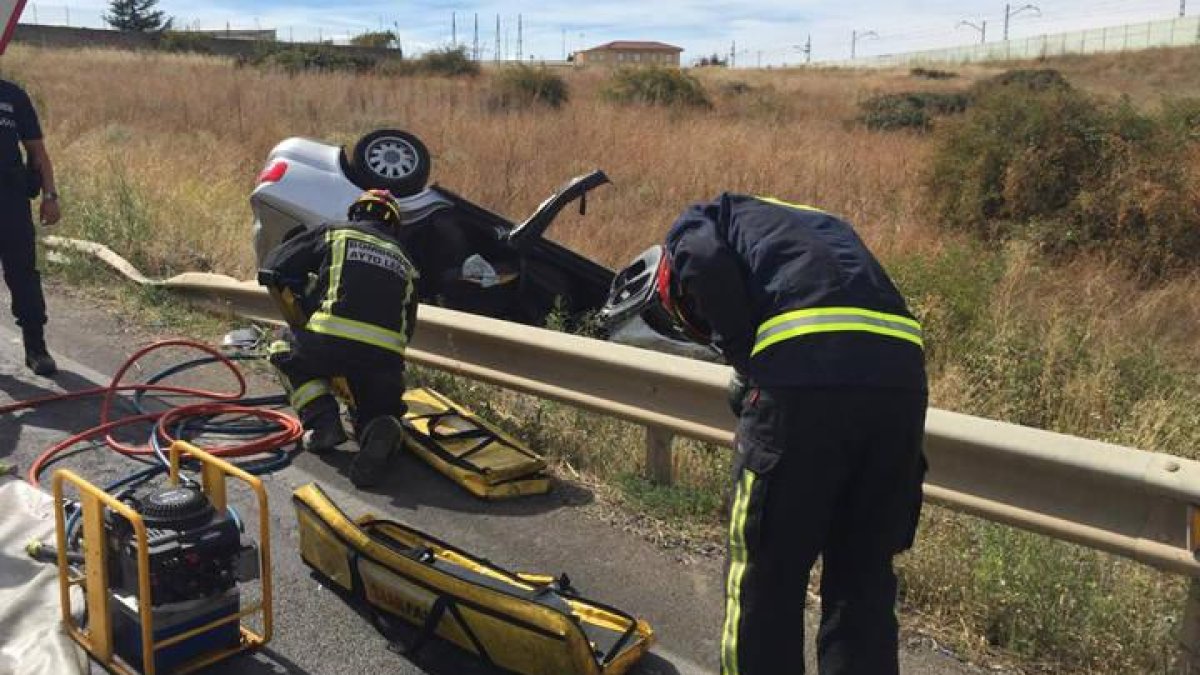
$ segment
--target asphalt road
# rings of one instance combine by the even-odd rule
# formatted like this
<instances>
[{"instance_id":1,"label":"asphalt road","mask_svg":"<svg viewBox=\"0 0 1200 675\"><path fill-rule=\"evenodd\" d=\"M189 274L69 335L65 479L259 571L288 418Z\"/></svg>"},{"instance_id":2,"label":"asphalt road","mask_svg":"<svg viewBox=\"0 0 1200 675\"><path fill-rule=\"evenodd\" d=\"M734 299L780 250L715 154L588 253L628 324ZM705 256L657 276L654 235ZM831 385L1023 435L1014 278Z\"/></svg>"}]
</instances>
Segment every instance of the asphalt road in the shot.
<instances>
[{"instance_id":1,"label":"asphalt road","mask_svg":"<svg viewBox=\"0 0 1200 675\"><path fill-rule=\"evenodd\" d=\"M567 572L582 594L646 618L657 631L657 647L633 672L639 675L687 675L717 672L718 635L723 612L721 561L688 558L658 547L595 516L594 497L585 487L559 480L550 495L499 503L479 502L411 456L401 457L390 470L385 488L357 492L345 476L348 452L326 459L302 453L289 468L264 478L270 499L271 540L274 551L275 637L262 653L237 658L212 671L237 674L379 672L473 675L491 672L473 658L444 643L432 642L414 662L391 651L365 618L320 584L298 557L296 523L290 499L293 489L316 480L351 516L368 512L400 520L514 570L549 573ZM23 367L19 337L7 315L0 322L0 401L18 400L105 383L132 350L164 335L86 297L86 290L51 287L48 291L52 322L48 336L62 372L53 379L36 378ZM37 454L71 432L92 426L99 417L96 404L83 402L57 405L0 418L0 458L26 469ZM945 675L983 672L914 639L902 639L901 667L905 674ZM87 451L63 463L99 485L131 471L131 463L108 451ZM244 515L253 511L240 494L234 496ZM814 673L811 639L806 659ZM271 387L270 378L257 378L259 387ZM814 635L811 611L807 636ZM7 307L7 295L0 295L0 303Z\"/></svg>"}]
</instances>

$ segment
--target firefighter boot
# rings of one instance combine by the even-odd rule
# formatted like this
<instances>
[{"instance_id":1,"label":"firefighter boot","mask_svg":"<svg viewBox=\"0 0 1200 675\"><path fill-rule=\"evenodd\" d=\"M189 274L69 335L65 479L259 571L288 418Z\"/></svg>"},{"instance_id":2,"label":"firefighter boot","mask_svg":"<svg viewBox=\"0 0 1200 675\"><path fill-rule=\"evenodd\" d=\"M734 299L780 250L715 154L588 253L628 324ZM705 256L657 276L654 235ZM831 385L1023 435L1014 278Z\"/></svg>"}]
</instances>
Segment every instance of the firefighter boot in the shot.
<instances>
[{"instance_id":1,"label":"firefighter boot","mask_svg":"<svg viewBox=\"0 0 1200 675\"><path fill-rule=\"evenodd\" d=\"M35 374L43 377L54 375L57 371L56 362L48 352L43 335L40 330L34 331L27 329L23 333L23 340L25 351L25 363Z\"/></svg>"},{"instance_id":2,"label":"firefighter boot","mask_svg":"<svg viewBox=\"0 0 1200 675\"><path fill-rule=\"evenodd\" d=\"M405 432L402 425L395 417L384 415L376 418L370 422L359 436L360 450L349 469L349 477L356 487L371 487L377 484L391 457L396 454L402 446Z\"/></svg>"},{"instance_id":3,"label":"firefighter boot","mask_svg":"<svg viewBox=\"0 0 1200 675\"><path fill-rule=\"evenodd\" d=\"M304 450L317 454L323 454L330 451L347 440L347 436L337 413L324 413L305 423L306 428L301 442Z\"/></svg>"}]
</instances>

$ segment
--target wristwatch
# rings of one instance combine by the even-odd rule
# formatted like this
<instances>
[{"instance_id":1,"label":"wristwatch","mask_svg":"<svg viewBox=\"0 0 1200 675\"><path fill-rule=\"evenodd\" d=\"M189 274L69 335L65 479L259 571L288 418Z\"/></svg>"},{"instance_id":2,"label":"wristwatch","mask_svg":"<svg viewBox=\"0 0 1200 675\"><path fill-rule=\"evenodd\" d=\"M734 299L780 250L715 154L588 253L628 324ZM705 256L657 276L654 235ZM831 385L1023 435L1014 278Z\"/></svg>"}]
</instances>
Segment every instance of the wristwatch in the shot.
<instances>
[{"instance_id":1,"label":"wristwatch","mask_svg":"<svg viewBox=\"0 0 1200 675\"><path fill-rule=\"evenodd\" d=\"M58 193L55 191L50 191L43 193L43 200L48 201L57 201L59 197Z\"/></svg>"}]
</instances>

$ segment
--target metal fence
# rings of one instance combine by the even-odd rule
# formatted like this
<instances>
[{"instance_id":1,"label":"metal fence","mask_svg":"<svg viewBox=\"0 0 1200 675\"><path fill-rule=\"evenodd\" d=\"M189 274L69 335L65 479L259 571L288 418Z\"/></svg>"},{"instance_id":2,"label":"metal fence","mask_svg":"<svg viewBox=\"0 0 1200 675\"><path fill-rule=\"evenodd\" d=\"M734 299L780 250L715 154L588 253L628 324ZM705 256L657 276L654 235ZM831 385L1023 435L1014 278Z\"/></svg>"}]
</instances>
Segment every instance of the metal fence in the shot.
<instances>
[{"instance_id":1,"label":"metal fence","mask_svg":"<svg viewBox=\"0 0 1200 675\"><path fill-rule=\"evenodd\" d=\"M824 62L820 65L863 67L899 67L943 63L968 63L1013 60L1024 60L1069 55L1095 54L1172 47L1182 47L1200 44L1200 17L1191 16L1145 23L1106 27L1059 34L1050 34L990 43L922 51L865 57L844 61Z\"/></svg>"}]
</instances>

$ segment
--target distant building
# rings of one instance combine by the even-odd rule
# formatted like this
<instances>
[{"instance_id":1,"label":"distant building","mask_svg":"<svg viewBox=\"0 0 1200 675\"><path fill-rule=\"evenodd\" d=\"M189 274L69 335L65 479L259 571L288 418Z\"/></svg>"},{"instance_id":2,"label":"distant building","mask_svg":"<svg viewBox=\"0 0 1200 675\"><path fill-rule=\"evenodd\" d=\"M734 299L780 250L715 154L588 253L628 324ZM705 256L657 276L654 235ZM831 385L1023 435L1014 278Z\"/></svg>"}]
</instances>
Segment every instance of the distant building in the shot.
<instances>
[{"instance_id":1,"label":"distant building","mask_svg":"<svg viewBox=\"0 0 1200 675\"><path fill-rule=\"evenodd\" d=\"M277 37L277 32L273 29L260 30L238 29L229 29L219 30L207 30L189 31L193 34L212 38L238 40L251 41L276 41Z\"/></svg>"},{"instance_id":2,"label":"distant building","mask_svg":"<svg viewBox=\"0 0 1200 675\"><path fill-rule=\"evenodd\" d=\"M682 48L660 42L646 41L614 41L579 52L575 56L576 63L614 67L621 66L644 66L679 67Z\"/></svg>"}]
</instances>

